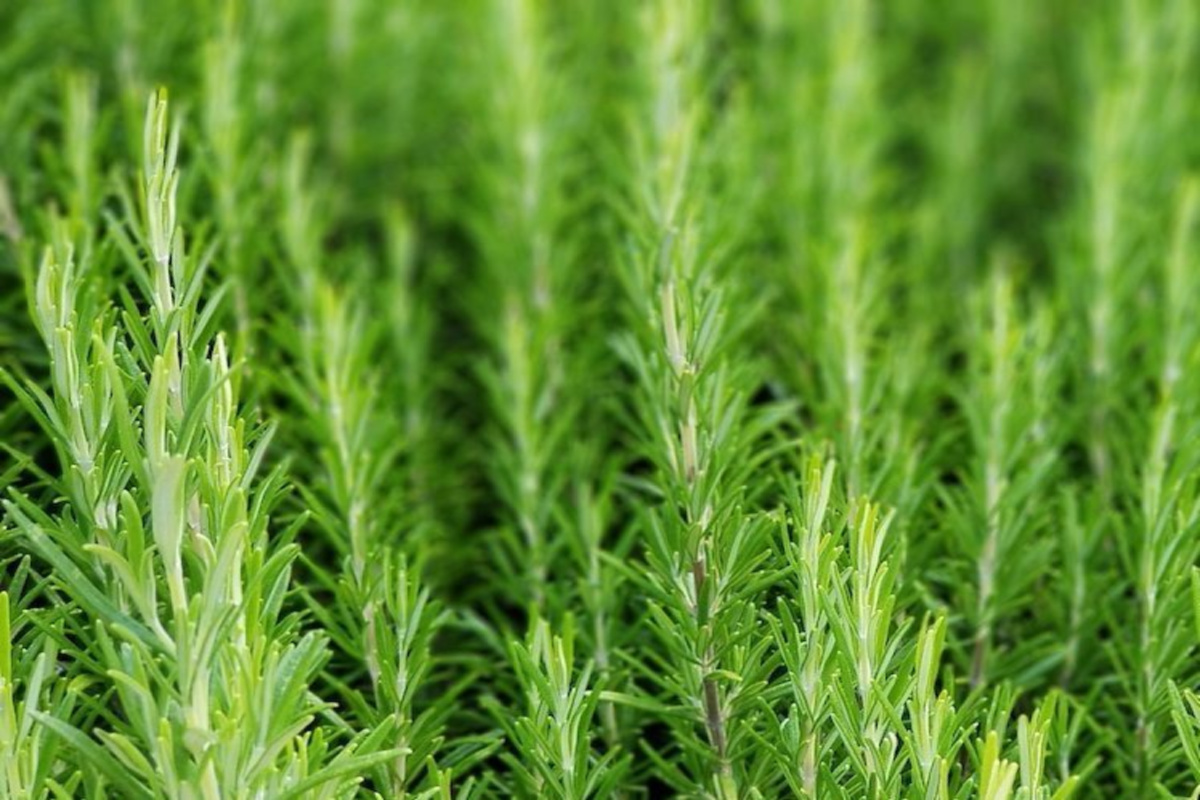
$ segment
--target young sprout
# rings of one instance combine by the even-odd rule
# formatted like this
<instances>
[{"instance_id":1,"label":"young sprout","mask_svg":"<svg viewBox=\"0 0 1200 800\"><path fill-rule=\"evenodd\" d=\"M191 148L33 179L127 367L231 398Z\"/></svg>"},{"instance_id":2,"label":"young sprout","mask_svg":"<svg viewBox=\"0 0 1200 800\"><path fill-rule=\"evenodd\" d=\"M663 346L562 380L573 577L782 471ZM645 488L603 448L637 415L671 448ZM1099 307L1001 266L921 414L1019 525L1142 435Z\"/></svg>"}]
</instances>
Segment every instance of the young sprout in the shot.
<instances>
[{"instance_id":1,"label":"young sprout","mask_svg":"<svg viewBox=\"0 0 1200 800\"><path fill-rule=\"evenodd\" d=\"M600 693L590 686L593 670L591 663L576 674L573 622L567 617L562 636L553 635L546 621L534 621L527 643L512 643L510 656L526 693L526 713L514 719L503 710L497 709L511 743L521 755L506 754L505 759L512 765L518 795L579 800L612 796L619 785L626 763L615 749L597 757L592 750L593 733L598 717Z\"/></svg>"}]
</instances>

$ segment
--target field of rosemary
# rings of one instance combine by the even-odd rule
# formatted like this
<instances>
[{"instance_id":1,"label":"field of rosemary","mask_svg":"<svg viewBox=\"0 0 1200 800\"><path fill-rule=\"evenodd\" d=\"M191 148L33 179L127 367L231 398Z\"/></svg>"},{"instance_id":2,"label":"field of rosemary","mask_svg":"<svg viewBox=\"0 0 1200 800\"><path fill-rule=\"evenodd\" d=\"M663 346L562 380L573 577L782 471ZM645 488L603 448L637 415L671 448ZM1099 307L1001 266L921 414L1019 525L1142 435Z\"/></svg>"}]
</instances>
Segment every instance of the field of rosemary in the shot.
<instances>
[{"instance_id":1,"label":"field of rosemary","mask_svg":"<svg viewBox=\"0 0 1200 800\"><path fill-rule=\"evenodd\" d=\"M1200 797L1200 8L1194 0L177 0L5 0L0 18L0 800L379 798L826 798L1038 800Z\"/></svg>"}]
</instances>

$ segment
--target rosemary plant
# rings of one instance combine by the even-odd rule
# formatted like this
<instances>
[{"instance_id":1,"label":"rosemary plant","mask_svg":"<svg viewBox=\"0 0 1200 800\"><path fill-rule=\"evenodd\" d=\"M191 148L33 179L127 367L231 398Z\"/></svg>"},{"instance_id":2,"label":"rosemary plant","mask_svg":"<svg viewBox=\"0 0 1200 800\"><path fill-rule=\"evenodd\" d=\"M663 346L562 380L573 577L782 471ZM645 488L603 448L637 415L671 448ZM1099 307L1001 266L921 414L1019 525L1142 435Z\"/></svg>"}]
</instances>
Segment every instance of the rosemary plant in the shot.
<instances>
[{"instance_id":1,"label":"rosemary plant","mask_svg":"<svg viewBox=\"0 0 1200 800\"><path fill-rule=\"evenodd\" d=\"M562 90L551 63L545 8L528 0L499 0L488 7L497 41L498 82L488 87L495 104L495 166L485 166L489 217L482 225L480 249L487 262L483 287L492 299L484 337L497 346L496 355L483 374L498 426L496 446L489 461L497 491L510 513L502 526L503 558L513 564L506 569L532 609L545 611L552 564L554 514L562 488L551 468L554 452L561 446L572 412L563 396L566 320L562 315L564 257L559 242L562 176L560 171L561 125L554 116L561 112Z\"/></svg>"},{"instance_id":2,"label":"rosemary plant","mask_svg":"<svg viewBox=\"0 0 1200 800\"><path fill-rule=\"evenodd\" d=\"M935 3L918 0L657 0L629 5L598 0L184 0L45 0L0 5L0 799L637 797L1062 800L1072 797L1195 798L1200 781L1200 385L1200 181L1200 14L1191 0Z\"/></svg>"},{"instance_id":3,"label":"rosemary plant","mask_svg":"<svg viewBox=\"0 0 1200 800\"><path fill-rule=\"evenodd\" d=\"M212 308L198 303L208 256L186 245L176 217L178 127L169 126L165 94L151 97L146 119L139 213L109 232L142 294L145 311L128 291L119 317L95 291L94 271L119 268L114 256L75 263L75 244L62 224L38 271L35 318L51 356L52 392L31 385L19 391L56 446L69 507L54 517L19 493L5 507L32 549L53 567L64 588L95 620L94 670L111 682L115 705L90 736L69 720L41 714L35 718L75 750L89 795L205 797L318 794L337 797L358 783L358 771L381 760L378 741L356 737L329 758L326 737L305 732L322 708L307 688L326 656L321 635L296 632L294 619L282 613L295 546L273 547L268 533L270 504L278 489L278 476L254 483L268 436L257 434L239 417L224 340L211 334Z\"/></svg>"},{"instance_id":4,"label":"rosemary plant","mask_svg":"<svg viewBox=\"0 0 1200 800\"><path fill-rule=\"evenodd\" d=\"M348 708L364 728L393 731L389 740L396 752L375 782L398 798L421 785L423 769L432 767L423 780L434 784L441 777L431 758L441 743L440 728L454 695L450 692L427 708L417 708L417 699L432 668L431 640L445 620L442 612L420 585L419 574L409 567L395 534L383 526L397 517L390 513L383 482L395 463L397 425L390 425L379 406L380 378L371 366L380 330L368 330L362 308L329 282L320 271L322 229L315 194L308 184L305 147L299 143L287 154L280 234L288 266L299 279L297 305L302 327L296 357L302 367L291 388L321 468L302 492L306 505L343 565L341 574L310 561L319 588L335 587L335 603L327 608L317 591L306 592L313 613L353 665L367 672L370 701L342 674L331 680L344 691Z\"/></svg>"}]
</instances>

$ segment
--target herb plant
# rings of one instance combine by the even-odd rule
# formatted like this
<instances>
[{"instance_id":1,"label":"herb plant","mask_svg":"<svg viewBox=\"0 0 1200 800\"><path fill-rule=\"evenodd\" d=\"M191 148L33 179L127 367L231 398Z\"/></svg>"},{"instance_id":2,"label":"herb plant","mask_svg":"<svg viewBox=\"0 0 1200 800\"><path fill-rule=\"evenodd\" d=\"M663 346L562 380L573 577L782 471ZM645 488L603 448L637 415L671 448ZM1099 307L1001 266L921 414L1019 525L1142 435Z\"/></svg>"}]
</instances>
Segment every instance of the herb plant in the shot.
<instances>
[{"instance_id":1,"label":"herb plant","mask_svg":"<svg viewBox=\"0 0 1200 800\"><path fill-rule=\"evenodd\" d=\"M47 0L0 5L0 799L642 797L1056 800L1200 796L1200 180L1200 9L1187 0L937 3L925 1L517 0L224 0L219 3Z\"/></svg>"}]
</instances>

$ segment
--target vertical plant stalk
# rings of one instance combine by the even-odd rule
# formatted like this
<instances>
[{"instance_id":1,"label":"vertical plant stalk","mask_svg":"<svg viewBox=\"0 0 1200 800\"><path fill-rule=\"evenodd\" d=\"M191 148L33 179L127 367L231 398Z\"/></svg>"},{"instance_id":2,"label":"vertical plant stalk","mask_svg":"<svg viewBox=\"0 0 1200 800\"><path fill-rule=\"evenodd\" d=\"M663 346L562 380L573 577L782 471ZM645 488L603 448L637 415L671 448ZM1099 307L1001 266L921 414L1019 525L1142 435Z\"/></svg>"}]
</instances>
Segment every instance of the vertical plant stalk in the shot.
<instances>
[{"instance_id":1,"label":"vertical plant stalk","mask_svg":"<svg viewBox=\"0 0 1200 800\"><path fill-rule=\"evenodd\" d=\"M859 706L857 732L851 728L853 716L842 709L840 727L848 748L859 748L863 776L866 784L884 792L895 779L894 767L897 756L898 733L890 728L881 699L897 670L895 641L899 635L893 630L896 570L884 559L893 515L863 499L851 505L849 539L849 576L844 585L837 586L837 613L834 625L840 632L843 663L852 671Z\"/></svg>"},{"instance_id":2,"label":"vertical plant stalk","mask_svg":"<svg viewBox=\"0 0 1200 800\"><path fill-rule=\"evenodd\" d=\"M1006 280L998 274L992 279L991 308L991 328L989 338L989 368L987 396L987 432L984 444L983 494L982 503L985 535L978 561L978 602L976 612L977 622L973 645L970 679L972 687L980 685L985 677L986 661L991 642L994 611L993 602L1001 534L1000 501L1006 483L1005 470L1011 456L1006 450L1010 415L1013 401L1009 393L1014 378L1011 354L1013 343L1010 324L1011 306L1011 289Z\"/></svg>"},{"instance_id":3,"label":"vertical plant stalk","mask_svg":"<svg viewBox=\"0 0 1200 800\"><path fill-rule=\"evenodd\" d=\"M387 238L386 254L390 272L386 285L389 343L399 362L391 392L396 393L394 415L399 419L400 452L398 456L404 477L403 516L406 524L406 552L421 564L446 543L439 535L443 528L438 502L438 458L434 407L439 375L433 353L434 316L417 279L416 266L418 245L413 223L403 209L393 205L385 211L383 220Z\"/></svg>"},{"instance_id":4,"label":"vertical plant stalk","mask_svg":"<svg viewBox=\"0 0 1200 800\"><path fill-rule=\"evenodd\" d=\"M1200 330L1189 304L1200 289L1195 277L1195 236L1200 207L1200 184L1194 179L1185 184L1177 203L1172 246L1164 255L1162 282L1166 306L1162 335L1163 353L1158 380L1158 406L1154 417L1141 485L1142 539L1137 544L1135 587L1137 602L1137 646L1134 664L1135 743L1135 772L1139 785L1147 789L1155 775L1160 709L1170 680L1174 680L1182 663L1172 641L1180 634L1177 619L1199 548L1194 540L1200 509L1186 500L1187 469L1195 465L1194 445L1181 441L1180 424L1194 423L1199 409L1187 388L1184 365L1195 358L1200 344Z\"/></svg>"},{"instance_id":5,"label":"vertical plant stalk","mask_svg":"<svg viewBox=\"0 0 1200 800\"><path fill-rule=\"evenodd\" d=\"M388 763L386 784L394 797L403 798L441 738L436 724L426 727L413 705L431 665L430 640L445 618L403 556L396 554L398 540L385 526L398 518L388 501L388 486L399 467L397 456L405 445L395 441L405 422L391 423L379 406L378 341L383 338L382 326L372 326L366 305L332 284L323 268L333 257L323 249L324 227L317 198L307 174L307 145L302 139L294 143L286 161L281 232L290 267L299 278L297 304L302 323L297 356L302 365L295 390L305 414L305 424L320 448L319 470L311 479L311 487L322 499L316 518L336 550L344 556L343 590L336 598L359 649L349 655L363 659L375 704L365 724L391 731L394 758Z\"/></svg>"},{"instance_id":6,"label":"vertical plant stalk","mask_svg":"<svg viewBox=\"0 0 1200 800\"><path fill-rule=\"evenodd\" d=\"M718 352L736 337L736 321L729 321L711 252L695 219L702 210L695 167L703 108L700 69L703 53L702 24L707 8L663 2L642 8L645 94L642 113L649 129L641 144L634 189L642 205L645 248L630 279L629 290L641 335L624 353L641 378L646 407L640 411L667 502L649 523L650 551L647 575L662 608L655 607L659 635L672 652L672 667L683 673L665 683L673 703L695 710L710 756L694 761L696 789L723 798L737 797L739 790L731 759L731 707L741 687L722 687L722 676L735 668L721 655L731 653L729 620L750 602L733 582L743 557L753 560L763 527L742 515L736 476L743 473L749 429L738 379L744 377ZM677 737L696 735L680 728Z\"/></svg>"},{"instance_id":7,"label":"vertical plant stalk","mask_svg":"<svg viewBox=\"0 0 1200 800\"><path fill-rule=\"evenodd\" d=\"M537 613L544 613L550 572L550 524L558 497L551 470L569 409L562 391L564 313L556 229L560 213L560 161L566 157L555 138L553 114L558 113L559 86L554 77L542 5L534 0L494 0L491 10L500 36L497 75L504 87L495 89L496 145L503 155L491 189L495 208L487 222L484 246L488 275L487 317L492 321L488 335L495 347L490 384L493 407L501 425L501 457L493 460L493 482L499 487L523 546L520 556L528 573L515 582Z\"/></svg>"},{"instance_id":8,"label":"vertical plant stalk","mask_svg":"<svg viewBox=\"0 0 1200 800\"><path fill-rule=\"evenodd\" d=\"M873 1L818 2L772 4L770 25L788 46L777 59L781 76L770 75L773 100L794 110L784 135L788 144L779 210L787 261L779 276L788 292L779 314L791 333L788 340L794 351L782 365L801 401L812 410L811 434L833 439L852 502L876 492L889 475L886 470L888 456L879 452L881 443L906 438L886 400L893 399L893 387L883 378L882 327L890 286L884 284L886 273L878 269L883 227L876 222L880 156L890 117L880 112ZM794 41L811 39L811 47L795 47Z\"/></svg>"},{"instance_id":9,"label":"vertical plant stalk","mask_svg":"<svg viewBox=\"0 0 1200 800\"><path fill-rule=\"evenodd\" d=\"M852 503L869 490L865 421L871 410L868 405L871 388L868 384L869 352L874 335L872 308L875 278L868 273L871 258L867 238L875 144L872 136L875 89L871 39L872 5L868 0L855 0L844 4L835 2L822 5L829 27L829 80L825 106L826 120L823 139L826 221L831 257L822 267L830 293L828 304L838 365L844 430L844 462Z\"/></svg>"},{"instance_id":10,"label":"vertical plant stalk","mask_svg":"<svg viewBox=\"0 0 1200 800\"><path fill-rule=\"evenodd\" d=\"M679 399L675 413L678 420L678 437L671 455L676 456L677 473L673 478L686 497L699 498L698 481L702 474L711 471L710 465L699 460L704 457L699 440L699 424L695 393L697 371L690 348L690 338L679 328L679 305L690 292L691 286L678 290L674 279L668 277L661 290L660 309L667 360L673 374L674 392ZM689 602L697 627L704 628L713 612L712 599L715 593L708 585L708 555L713 546L711 535L713 508L710 501L696 499L686 505L683 523L689 531L698 531L699 537L688 542L683 554L690 564ZM709 740L716 754L718 766L718 791L727 792L733 779L728 758L724 713L719 687L711 675L719 668L712 644L704 649L701 662L703 714ZM677 257L668 250L663 256L673 260Z\"/></svg>"},{"instance_id":11,"label":"vertical plant stalk","mask_svg":"<svg viewBox=\"0 0 1200 800\"><path fill-rule=\"evenodd\" d=\"M771 620L777 647L783 664L786 668L792 696L788 722L798 729L798 736L780 735L781 741L792 744L790 771L799 773L799 779L790 781L801 797L820 798L824 782L821 773L821 751L829 746L826 732L830 703L828 687L830 658L836 647L830 624L827 598L832 595L835 578L835 540L828 530L835 466L814 455L803 465L802 476L789 484L788 505L795 536L785 543L785 555L795 577L794 599L780 603L778 620Z\"/></svg>"},{"instance_id":12,"label":"vertical plant stalk","mask_svg":"<svg viewBox=\"0 0 1200 800\"><path fill-rule=\"evenodd\" d=\"M254 215L248 199L253 194L246 187L246 163L250 156L246 130L253 127L253 120L246 120L248 107L243 89L246 69L243 16L234 0L224 0L219 16L217 33L205 45L203 52L204 99L203 110L204 131L210 158L211 183L216 201L215 215L222 234L224 261L232 279L233 306L236 325L235 351L249 355L252 351L253 339L249 290L255 278L251 270L253 263L247 247L250 239L247 227Z\"/></svg>"},{"instance_id":13,"label":"vertical plant stalk","mask_svg":"<svg viewBox=\"0 0 1200 800\"><path fill-rule=\"evenodd\" d=\"M603 537L608 526L607 487L595 489L587 482L577 488L574 500L579 514L578 528L582 544L583 599L592 622L592 653L599 680L606 684L610 682L614 665L610 629L614 622L612 609L619 598L609 570L601 563L604 552ZM599 709L606 744L610 749L615 748L622 742L615 704L610 699L601 701Z\"/></svg>"},{"instance_id":14,"label":"vertical plant stalk","mask_svg":"<svg viewBox=\"0 0 1200 800\"><path fill-rule=\"evenodd\" d=\"M1092 395L1087 440L1093 468L1106 501L1117 488L1113 449L1118 433L1112 421L1127 400L1130 331L1121 310L1133 304L1138 280L1146 276L1137 269L1135 254L1158 235L1136 212L1136 202L1165 201L1164 184L1156 177L1183 168L1183 150L1178 147L1153 148L1146 135L1151 119L1165 142L1175 141L1181 132L1190 129L1187 67L1196 15L1187 3L1157 4L1134 2L1123 5L1116 16L1115 41L1097 38L1106 45L1102 55L1094 54L1090 65L1099 76L1088 121L1084 171L1088 189L1087 244L1088 270L1087 326L1089 345L1088 377Z\"/></svg>"},{"instance_id":15,"label":"vertical plant stalk","mask_svg":"<svg viewBox=\"0 0 1200 800\"><path fill-rule=\"evenodd\" d=\"M1038 513L1057 460L1056 440L1049 419L1055 385L1053 376L1057 362L1051 349L1055 320L1043 307L1026 322L1017 303L1007 261L998 261L972 308L973 326L968 342L969 377L960 403L973 456L965 476L962 506L952 503L952 544L966 555L974 573L963 596L970 605L971 645L968 680L973 688L984 684L993 676L990 656L997 622L1019 612L1028 588L1045 573L1050 553L1041 534L1044 517Z\"/></svg>"},{"instance_id":16,"label":"vertical plant stalk","mask_svg":"<svg viewBox=\"0 0 1200 800\"><path fill-rule=\"evenodd\" d=\"M1091 234L1092 268L1094 272L1093 295L1088 311L1088 326L1090 337L1089 377L1096 394L1090 417L1089 450L1093 468L1104 496L1111 494L1111 470L1107 428L1111 402L1107 395L1110 390L1112 364L1114 359L1112 325L1113 307L1115 303L1114 271L1117 259L1115 238L1121 227L1117 222L1121 181L1121 154L1113 141L1125 115L1124 111L1111 107L1112 101L1098 109L1096 154L1093 158L1093 199Z\"/></svg>"},{"instance_id":17,"label":"vertical plant stalk","mask_svg":"<svg viewBox=\"0 0 1200 800\"><path fill-rule=\"evenodd\" d=\"M693 352L695 330L682 329L680 323L694 324L690 317L698 286L692 241L675 242L680 229L687 231L683 216L698 110L688 106L686 81L696 80L682 69L689 59L686 49L697 45L686 36L696 34L696 20L672 20L675 11L660 11L664 16L656 21L655 61L663 77L654 97L658 152L656 168L663 181L659 193L661 251L659 313L667 364L670 370L669 391L676 399L677 438L669 451L676 473L671 480L688 499L682 521L687 533L681 554L689 566L691 582L686 588L688 602L699 630L710 625L720 594L709 585L708 560L712 545L713 505L697 482L714 471L700 437L696 392L699 367L709 354ZM708 642L700 652L701 703L706 734L715 754L714 792L721 798L735 798L738 792L728 755L725 712L720 689L713 675L719 668L713 644Z\"/></svg>"}]
</instances>

